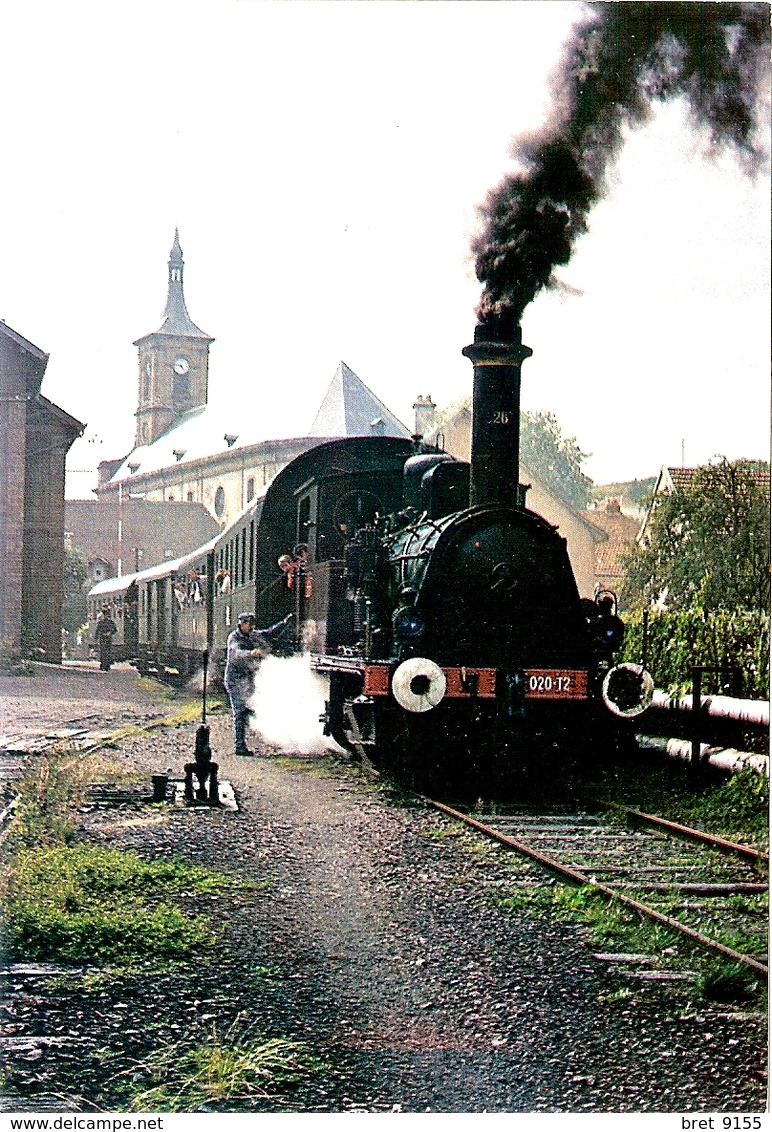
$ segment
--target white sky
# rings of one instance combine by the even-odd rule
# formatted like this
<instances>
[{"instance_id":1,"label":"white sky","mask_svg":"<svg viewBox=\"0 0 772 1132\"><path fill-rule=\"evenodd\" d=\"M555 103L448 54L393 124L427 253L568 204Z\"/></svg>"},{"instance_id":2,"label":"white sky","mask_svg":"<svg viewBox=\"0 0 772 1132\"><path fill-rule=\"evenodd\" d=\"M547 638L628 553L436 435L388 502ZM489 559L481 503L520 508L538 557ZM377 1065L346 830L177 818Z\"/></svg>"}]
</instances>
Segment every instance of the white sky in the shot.
<instances>
[{"instance_id":1,"label":"white sky","mask_svg":"<svg viewBox=\"0 0 772 1132\"><path fill-rule=\"evenodd\" d=\"M42 393L90 426L70 454L73 470L125 454L133 445L137 374L135 339L157 328L165 302L168 255L177 225L185 259L185 293L191 318L216 340L211 350L210 401L234 405L234 416L260 414L267 436L304 434L341 358L411 427L415 394L430 392L440 407L471 392L471 367L459 352L472 338L478 287L468 252L476 206L511 166L510 138L540 125L547 111L547 78L579 6L561 2L372 0L160 0L127 4L1 0L4 45L0 97L4 108L0 319L51 355ZM630 139L615 172L610 196L592 214L590 231L560 276L581 294L542 295L525 311L524 339L535 352L523 369L523 408L553 410L564 432L592 455L584 467L596 482L652 475L665 463L701 462L714 455L767 457L769 448L769 174L750 180L729 156L712 164L675 106ZM96 477L72 475L69 494L88 496Z\"/></svg>"}]
</instances>

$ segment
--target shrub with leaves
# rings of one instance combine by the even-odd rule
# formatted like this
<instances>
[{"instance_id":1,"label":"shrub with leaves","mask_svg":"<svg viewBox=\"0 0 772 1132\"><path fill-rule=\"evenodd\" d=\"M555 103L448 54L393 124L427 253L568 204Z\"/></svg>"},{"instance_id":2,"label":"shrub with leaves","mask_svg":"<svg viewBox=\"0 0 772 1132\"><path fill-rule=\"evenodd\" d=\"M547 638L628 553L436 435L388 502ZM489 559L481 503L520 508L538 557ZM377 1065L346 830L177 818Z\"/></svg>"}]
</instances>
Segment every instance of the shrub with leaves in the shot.
<instances>
[{"instance_id":1,"label":"shrub with leaves","mask_svg":"<svg viewBox=\"0 0 772 1132\"><path fill-rule=\"evenodd\" d=\"M307 1078L319 1069L319 1062L304 1045L284 1039L262 1040L245 1028L241 1014L223 1035L214 1029L207 1042L191 1045L185 1042L174 1043L162 1048L141 1064L142 1073L149 1078L148 1086L135 1091L130 1104L131 1111L193 1112L210 1110L229 1111L255 1098L271 1096L291 1085Z\"/></svg>"},{"instance_id":2,"label":"shrub with leaves","mask_svg":"<svg viewBox=\"0 0 772 1132\"><path fill-rule=\"evenodd\" d=\"M718 609L711 612L695 607L650 614L646 627L646 663L658 687L680 694L691 687L690 667L694 665L738 669L741 675L740 694L747 698L765 699L768 695L770 645L768 616L760 611ZM623 659L639 662L643 654L644 620L640 611L626 618L626 634ZM710 689L715 693L720 692L722 678Z\"/></svg>"},{"instance_id":3,"label":"shrub with leaves","mask_svg":"<svg viewBox=\"0 0 772 1132\"><path fill-rule=\"evenodd\" d=\"M723 461L696 469L689 482L670 495L657 497L645 541L631 550L624 565L626 579L622 599L626 608L644 608L664 595L669 609L745 610L770 612L770 523L768 465L746 460Z\"/></svg>"}]
</instances>

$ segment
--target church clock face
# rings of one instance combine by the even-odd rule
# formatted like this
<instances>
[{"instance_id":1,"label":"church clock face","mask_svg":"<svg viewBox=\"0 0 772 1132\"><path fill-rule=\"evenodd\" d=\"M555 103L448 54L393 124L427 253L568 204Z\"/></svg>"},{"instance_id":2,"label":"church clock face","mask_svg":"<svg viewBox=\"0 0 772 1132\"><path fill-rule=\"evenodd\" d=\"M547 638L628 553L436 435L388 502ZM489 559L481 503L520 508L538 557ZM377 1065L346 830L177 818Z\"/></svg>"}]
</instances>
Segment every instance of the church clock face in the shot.
<instances>
[{"instance_id":1,"label":"church clock face","mask_svg":"<svg viewBox=\"0 0 772 1132\"><path fill-rule=\"evenodd\" d=\"M188 373L190 368L190 364L186 358L182 356L178 356L173 363L173 369L176 374L182 376Z\"/></svg>"}]
</instances>

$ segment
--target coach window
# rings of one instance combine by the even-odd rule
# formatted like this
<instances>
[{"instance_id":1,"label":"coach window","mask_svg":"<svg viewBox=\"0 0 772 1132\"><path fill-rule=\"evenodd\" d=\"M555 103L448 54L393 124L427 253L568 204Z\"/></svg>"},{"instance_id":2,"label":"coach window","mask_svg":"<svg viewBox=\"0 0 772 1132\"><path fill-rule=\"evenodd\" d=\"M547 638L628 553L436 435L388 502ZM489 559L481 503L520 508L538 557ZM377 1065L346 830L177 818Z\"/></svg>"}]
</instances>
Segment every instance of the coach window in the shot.
<instances>
[{"instance_id":1,"label":"coach window","mask_svg":"<svg viewBox=\"0 0 772 1132\"><path fill-rule=\"evenodd\" d=\"M312 561L317 558L317 524L318 488L315 483L308 483L297 491L297 518L296 539L298 543L307 543L309 547L309 554Z\"/></svg>"},{"instance_id":2,"label":"coach window","mask_svg":"<svg viewBox=\"0 0 772 1132\"><path fill-rule=\"evenodd\" d=\"M244 585L247 579L247 530L245 527L241 533L241 560L240 581L241 585Z\"/></svg>"}]
</instances>

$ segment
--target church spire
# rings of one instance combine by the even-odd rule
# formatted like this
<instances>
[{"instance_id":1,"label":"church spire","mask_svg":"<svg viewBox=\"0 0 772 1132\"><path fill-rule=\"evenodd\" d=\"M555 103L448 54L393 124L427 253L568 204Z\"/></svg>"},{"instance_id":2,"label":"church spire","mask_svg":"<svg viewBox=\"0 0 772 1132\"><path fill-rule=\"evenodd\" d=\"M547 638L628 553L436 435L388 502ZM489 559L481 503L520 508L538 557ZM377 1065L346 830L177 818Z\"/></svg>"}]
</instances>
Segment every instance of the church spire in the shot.
<instances>
[{"instance_id":1,"label":"church spire","mask_svg":"<svg viewBox=\"0 0 772 1132\"><path fill-rule=\"evenodd\" d=\"M213 341L210 337L193 323L186 308L183 286L184 261L177 228L175 228L175 236L168 263L168 284L167 301L161 326L156 333L183 336L204 338Z\"/></svg>"},{"instance_id":2,"label":"church spire","mask_svg":"<svg viewBox=\"0 0 772 1132\"><path fill-rule=\"evenodd\" d=\"M168 290L162 326L134 342L139 352L139 381L136 446L150 444L173 423L190 410L206 406L208 397L209 346L214 340L193 323L187 311L183 288L184 261L177 228L168 263Z\"/></svg>"}]
</instances>

